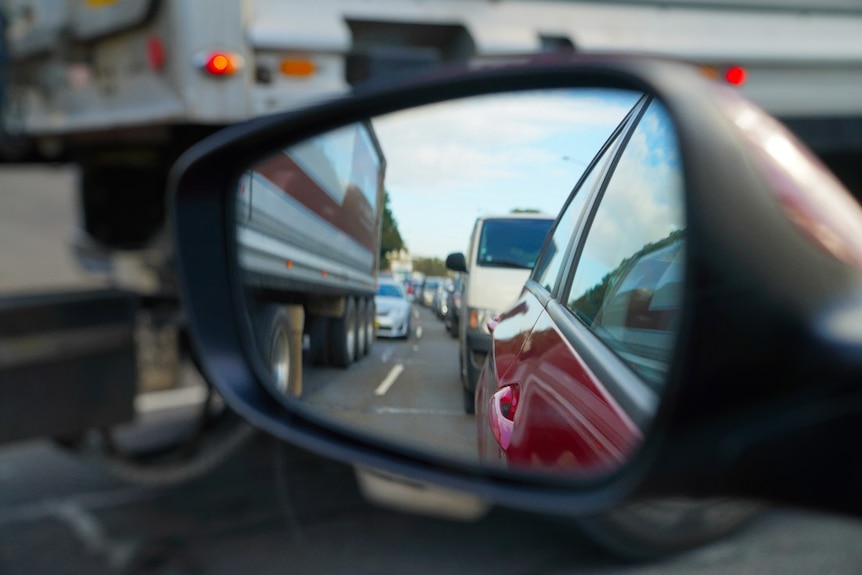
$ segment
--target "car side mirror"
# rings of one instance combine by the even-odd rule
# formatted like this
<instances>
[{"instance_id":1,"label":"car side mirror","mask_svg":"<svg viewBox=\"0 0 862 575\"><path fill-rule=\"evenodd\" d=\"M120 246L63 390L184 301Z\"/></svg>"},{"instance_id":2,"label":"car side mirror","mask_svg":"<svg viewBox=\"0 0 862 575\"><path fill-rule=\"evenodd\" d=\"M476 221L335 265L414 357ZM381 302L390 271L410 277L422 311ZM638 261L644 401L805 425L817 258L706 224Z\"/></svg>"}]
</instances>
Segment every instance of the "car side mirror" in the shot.
<instances>
[{"instance_id":1,"label":"car side mirror","mask_svg":"<svg viewBox=\"0 0 862 575\"><path fill-rule=\"evenodd\" d=\"M445 261L445 265L447 269L458 272L467 273L466 259L462 252L448 254Z\"/></svg>"},{"instance_id":2,"label":"car side mirror","mask_svg":"<svg viewBox=\"0 0 862 575\"><path fill-rule=\"evenodd\" d=\"M403 477L474 492L527 510L592 514L635 496L735 496L772 499L862 514L856 457L862 422L862 209L825 168L778 123L736 92L685 63L634 57L589 55L486 67L440 76L231 127L201 142L177 162L171 181L179 281L195 353L209 382L231 408L261 430L315 452ZM431 341L437 310L428 301L397 307L376 296L376 278L398 267L433 277L450 271L468 271L462 247L477 215L491 211L524 218L537 211L562 215L532 243L555 249L547 258L522 248L510 234L481 240L507 244L505 252L486 251L487 291L500 302L462 308L459 340ZM494 406L494 422L462 412L467 368L479 370L475 405ZM657 189L637 170L615 172L630 149L674 187ZM621 218L602 217L602 204L614 176L621 188L648 191L623 197ZM526 435L541 438L519 462L508 449ZM477 430L486 425L505 430L506 441L483 440ZM546 418L525 429L522 416L537 408ZM545 385L566 375L579 384L566 390ZM500 315L491 336L480 319ZM660 123L648 116L653 102L664 111ZM418 357L439 343L445 355ZM385 206L398 229L384 228ZM478 266L470 279L470 291L477 289ZM576 151L584 162L561 161ZM397 341L405 332L422 343ZM383 326L395 336L382 345ZM590 244L594 237L626 240Z\"/></svg>"}]
</instances>

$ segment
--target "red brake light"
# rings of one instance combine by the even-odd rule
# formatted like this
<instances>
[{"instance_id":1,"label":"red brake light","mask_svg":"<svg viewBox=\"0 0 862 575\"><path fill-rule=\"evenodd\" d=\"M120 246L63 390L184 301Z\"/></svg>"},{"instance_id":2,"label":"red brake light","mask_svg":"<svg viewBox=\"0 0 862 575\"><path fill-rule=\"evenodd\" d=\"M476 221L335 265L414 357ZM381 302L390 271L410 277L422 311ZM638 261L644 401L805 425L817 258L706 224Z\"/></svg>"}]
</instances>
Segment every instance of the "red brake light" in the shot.
<instances>
[{"instance_id":1,"label":"red brake light","mask_svg":"<svg viewBox=\"0 0 862 575\"><path fill-rule=\"evenodd\" d=\"M227 76L235 74L241 67L242 63L242 59L239 55L228 52L213 52L204 55L202 59L201 68L211 75L218 76Z\"/></svg>"},{"instance_id":2,"label":"red brake light","mask_svg":"<svg viewBox=\"0 0 862 575\"><path fill-rule=\"evenodd\" d=\"M166 59L164 45L160 38L156 36L151 36L147 42L147 51L148 63L153 70L162 70L164 67Z\"/></svg>"},{"instance_id":3,"label":"red brake light","mask_svg":"<svg viewBox=\"0 0 862 575\"><path fill-rule=\"evenodd\" d=\"M725 80L732 85L736 86L740 86L745 83L747 76L746 70L742 67L738 66L732 66L725 71Z\"/></svg>"},{"instance_id":4,"label":"red brake light","mask_svg":"<svg viewBox=\"0 0 862 575\"><path fill-rule=\"evenodd\" d=\"M518 405L519 395L518 387L510 387L506 389L507 393L502 396L500 404L502 415L508 419L513 420Z\"/></svg>"}]
</instances>

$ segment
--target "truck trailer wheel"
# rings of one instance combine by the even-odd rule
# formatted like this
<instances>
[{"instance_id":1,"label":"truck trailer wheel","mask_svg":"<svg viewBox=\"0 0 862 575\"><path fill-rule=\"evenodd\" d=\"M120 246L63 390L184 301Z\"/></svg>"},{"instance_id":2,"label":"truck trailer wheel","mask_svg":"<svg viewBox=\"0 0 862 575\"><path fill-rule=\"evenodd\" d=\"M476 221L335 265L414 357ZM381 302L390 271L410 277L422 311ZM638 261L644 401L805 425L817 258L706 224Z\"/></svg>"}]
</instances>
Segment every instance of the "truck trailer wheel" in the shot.
<instances>
[{"instance_id":1,"label":"truck trailer wheel","mask_svg":"<svg viewBox=\"0 0 862 575\"><path fill-rule=\"evenodd\" d=\"M366 314L367 301L363 298L359 298L357 301L357 319L355 344L356 342L355 357L357 360L365 355L367 348L367 343L366 339L367 335L367 312Z\"/></svg>"},{"instance_id":2,"label":"truck trailer wheel","mask_svg":"<svg viewBox=\"0 0 862 575\"><path fill-rule=\"evenodd\" d=\"M329 332L331 360L333 365L340 367L348 367L355 359L356 341L356 327L357 323L356 312L356 305L353 298L346 298L344 314L339 318L334 318L330 319L330 328Z\"/></svg>"},{"instance_id":3,"label":"truck trailer wheel","mask_svg":"<svg viewBox=\"0 0 862 575\"><path fill-rule=\"evenodd\" d=\"M297 387L296 383L299 376L294 356L298 348L295 341L294 332L289 313L284 306L269 304L261 307L257 313L256 330L260 350L265 364L272 373L277 390L284 395L292 394Z\"/></svg>"},{"instance_id":4,"label":"truck trailer wheel","mask_svg":"<svg viewBox=\"0 0 862 575\"><path fill-rule=\"evenodd\" d=\"M365 336L365 346L363 351L363 355L368 355L375 339L375 321L376 317L375 306L373 298L366 299L365 312L366 319L365 324L366 335Z\"/></svg>"}]
</instances>

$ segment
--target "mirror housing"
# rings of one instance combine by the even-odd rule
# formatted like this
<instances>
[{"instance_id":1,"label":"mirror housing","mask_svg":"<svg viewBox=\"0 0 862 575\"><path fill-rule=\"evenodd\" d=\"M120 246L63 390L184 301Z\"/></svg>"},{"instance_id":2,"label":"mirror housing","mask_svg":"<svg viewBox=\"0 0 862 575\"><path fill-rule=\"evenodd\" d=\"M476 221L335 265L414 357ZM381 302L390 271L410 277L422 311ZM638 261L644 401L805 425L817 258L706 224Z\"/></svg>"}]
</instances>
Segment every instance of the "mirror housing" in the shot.
<instances>
[{"instance_id":1,"label":"mirror housing","mask_svg":"<svg viewBox=\"0 0 862 575\"><path fill-rule=\"evenodd\" d=\"M446 268L456 272L467 273L466 259L463 253L459 252L448 254L445 261Z\"/></svg>"},{"instance_id":2,"label":"mirror housing","mask_svg":"<svg viewBox=\"0 0 862 575\"><path fill-rule=\"evenodd\" d=\"M862 498L858 497L859 464L856 457L862 418L862 321L862 273L858 206L829 195L836 184L818 172L807 157L790 145L779 158L757 136L775 133L731 87L718 86L684 63L625 56L545 56L531 62L442 74L388 90L364 93L306 110L258 119L227 129L196 145L177 162L172 175L174 236L177 243L179 277L195 353L207 378L232 408L256 426L282 439L329 457L384 470L396 475L478 493L514 507L554 513L593 513L635 496L736 496L768 499L862 514ZM664 104L678 129L685 175L690 242L684 317L668 383L655 423L638 454L621 471L597 481L531 476L472 467L406 450L339 427L276 400L259 380L264 370L249 343L250 328L240 311L232 217L234 187L244 168L275 150L367 117L451 99L505 91L582 86L636 90L652 94ZM771 181L768 167L784 161L804 165L827 190L825 201L813 201L795 180ZM845 214L844 234L828 213ZM449 269L467 268L463 259Z\"/></svg>"}]
</instances>

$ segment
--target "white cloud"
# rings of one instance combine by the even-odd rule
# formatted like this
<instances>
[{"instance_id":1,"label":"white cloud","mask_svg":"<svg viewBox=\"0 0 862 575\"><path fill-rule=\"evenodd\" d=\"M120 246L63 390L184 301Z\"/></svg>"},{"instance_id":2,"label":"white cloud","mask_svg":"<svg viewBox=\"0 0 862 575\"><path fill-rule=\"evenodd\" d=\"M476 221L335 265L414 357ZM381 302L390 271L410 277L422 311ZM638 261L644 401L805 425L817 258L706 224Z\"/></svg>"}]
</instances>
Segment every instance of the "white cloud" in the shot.
<instances>
[{"instance_id":1,"label":"white cloud","mask_svg":"<svg viewBox=\"0 0 862 575\"><path fill-rule=\"evenodd\" d=\"M599 282L604 274L616 268L622 260L634 254L647 244L667 237L671 232L684 227L684 189L677 145L670 122L665 114L652 107L633 135L605 193L589 234L577 280L576 293Z\"/></svg>"},{"instance_id":2,"label":"white cloud","mask_svg":"<svg viewBox=\"0 0 862 575\"><path fill-rule=\"evenodd\" d=\"M636 101L637 95L629 92L568 89L551 91L514 93L472 98L417 108L375 119L373 124L387 160L386 188L390 191L392 209L408 246L415 254L438 255L464 249L476 215L489 212L507 212L516 207L534 207L555 214L598 149Z\"/></svg>"}]
</instances>

